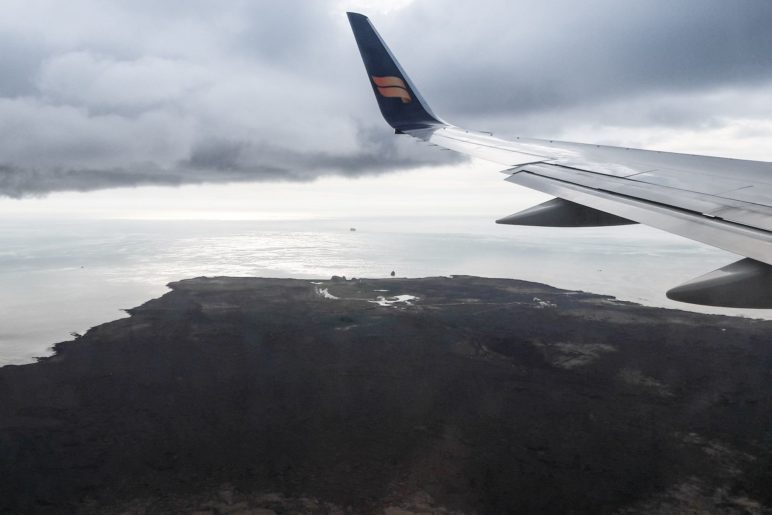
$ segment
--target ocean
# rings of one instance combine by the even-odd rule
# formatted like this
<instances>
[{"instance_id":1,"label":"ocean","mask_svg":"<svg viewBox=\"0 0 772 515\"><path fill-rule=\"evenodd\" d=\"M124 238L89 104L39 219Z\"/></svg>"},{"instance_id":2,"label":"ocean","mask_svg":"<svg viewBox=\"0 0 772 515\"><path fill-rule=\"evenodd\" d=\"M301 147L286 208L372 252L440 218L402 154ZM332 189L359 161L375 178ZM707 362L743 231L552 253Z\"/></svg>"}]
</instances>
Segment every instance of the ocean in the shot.
<instances>
[{"instance_id":1,"label":"ocean","mask_svg":"<svg viewBox=\"0 0 772 515\"><path fill-rule=\"evenodd\" d=\"M92 327L127 315L121 310L136 306L167 291L166 283L196 276L250 276L325 279L337 274L349 277L388 277L393 270L400 277L471 275L520 279L545 283L561 288L606 294L645 305L771 319L772 311L710 308L675 303L665 298L666 289L736 260L737 256L643 226L582 229L528 228L496 225L488 218L467 217L455 219L441 218L392 219L376 218L273 221L42 220L0 223L0 365L30 363L35 357L49 355L51 345Z\"/></svg>"}]
</instances>

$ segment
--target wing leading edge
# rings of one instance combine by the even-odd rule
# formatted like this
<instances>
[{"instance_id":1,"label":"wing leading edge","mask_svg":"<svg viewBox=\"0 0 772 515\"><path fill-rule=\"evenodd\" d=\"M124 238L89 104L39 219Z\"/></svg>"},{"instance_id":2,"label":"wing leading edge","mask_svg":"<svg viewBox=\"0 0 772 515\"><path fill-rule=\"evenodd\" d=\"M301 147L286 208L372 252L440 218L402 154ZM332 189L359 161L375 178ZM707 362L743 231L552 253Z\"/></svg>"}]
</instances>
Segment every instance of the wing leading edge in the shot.
<instances>
[{"instance_id":1,"label":"wing leading edge","mask_svg":"<svg viewBox=\"0 0 772 515\"><path fill-rule=\"evenodd\" d=\"M525 138L505 140L486 133L467 130L451 125L435 115L368 19L361 14L347 13L374 93L383 116L398 134L407 134L434 145L505 165L508 181L553 195L557 199L501 219L498 223L568 227L615 225L639 222L741 255L744 259L670 290L667 297L685 302L718 306L772 308L772 163Z\"/></svg>"}]
</instances>

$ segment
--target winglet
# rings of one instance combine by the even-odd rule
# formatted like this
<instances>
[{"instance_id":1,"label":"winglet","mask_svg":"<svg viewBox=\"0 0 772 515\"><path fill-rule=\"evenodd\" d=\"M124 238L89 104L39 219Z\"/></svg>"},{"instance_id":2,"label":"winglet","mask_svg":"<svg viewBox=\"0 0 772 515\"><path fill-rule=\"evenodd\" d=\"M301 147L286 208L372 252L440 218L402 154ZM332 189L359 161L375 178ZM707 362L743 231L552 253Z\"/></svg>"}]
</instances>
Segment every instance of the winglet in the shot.
<instances>
[{"instance_id":1,"label":"winglet","mask_svg":"<svg viewBox=\"0 0 772 515\"><path fill-rule=\"evenodd\" d=\"M374 93L382 114L388 123L398 132L447 125L434 114L366 16L357 13L349 12L347 14Z\"/></svg>"}]
</instances>

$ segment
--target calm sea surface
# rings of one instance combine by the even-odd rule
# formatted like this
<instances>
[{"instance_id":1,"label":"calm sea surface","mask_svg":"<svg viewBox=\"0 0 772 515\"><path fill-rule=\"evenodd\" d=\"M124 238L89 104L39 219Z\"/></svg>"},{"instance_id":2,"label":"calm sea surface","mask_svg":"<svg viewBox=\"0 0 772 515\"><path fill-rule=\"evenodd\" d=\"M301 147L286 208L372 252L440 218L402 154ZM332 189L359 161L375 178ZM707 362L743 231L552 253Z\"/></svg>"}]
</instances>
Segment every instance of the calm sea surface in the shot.
<instances>
[{"instance_id":1,"label":"calm sea surface","mask_svg":"<svg viewBox=\"0 0 772 515\"><path fill-rule=\"evenodd\" d=\"M393 269L399 277L417 277L459 274L513 278L547 283L562 288L602 293L648 305L767 318L772 318L772 311L700 308L671 302L663 294L669 287L734 261L735 256L642 226L578 230L497 226L488 219L467 218L458 220L325 220L280 222L230 221L43 221L0 224L0 365L31 362L35 356L48 355L51 344L70 338L69 332L83 332L92 326L125 316L121 309L136 306L167 291L166 283L186 278L217 275L309 278L350 277L386 277Z\"/></svg>"}]
</instances>

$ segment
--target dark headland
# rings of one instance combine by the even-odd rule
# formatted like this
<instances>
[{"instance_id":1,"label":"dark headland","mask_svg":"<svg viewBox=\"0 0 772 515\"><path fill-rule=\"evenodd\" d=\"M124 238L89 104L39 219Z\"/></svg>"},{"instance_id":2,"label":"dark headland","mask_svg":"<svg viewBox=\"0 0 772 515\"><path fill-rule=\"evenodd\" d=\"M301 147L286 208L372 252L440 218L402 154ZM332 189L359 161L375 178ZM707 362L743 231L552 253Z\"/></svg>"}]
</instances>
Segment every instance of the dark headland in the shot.
<instances>
[{"instance_id":1,"label":"dark headland","mask_svg":"<svg viewBox=\"0 0 772 515\"><path fill-rule=\"evenodd\" d=\"M213 514L366 513L765 513L772 507L772 322L643 307L610 298L514 280L455 277L447 278L319 281L246 278L197 278L171 284L172 292L129 311L132 316L96 327L80 338L55 345L55 354L34 364L0 368L0 513Z\"/></svg>"}]
</instances>

